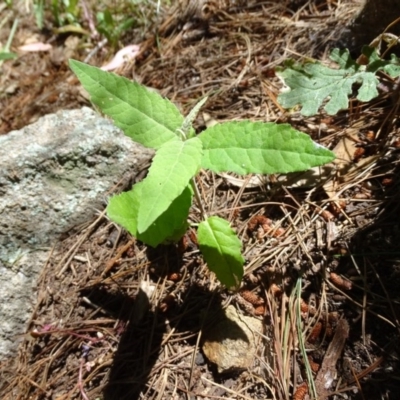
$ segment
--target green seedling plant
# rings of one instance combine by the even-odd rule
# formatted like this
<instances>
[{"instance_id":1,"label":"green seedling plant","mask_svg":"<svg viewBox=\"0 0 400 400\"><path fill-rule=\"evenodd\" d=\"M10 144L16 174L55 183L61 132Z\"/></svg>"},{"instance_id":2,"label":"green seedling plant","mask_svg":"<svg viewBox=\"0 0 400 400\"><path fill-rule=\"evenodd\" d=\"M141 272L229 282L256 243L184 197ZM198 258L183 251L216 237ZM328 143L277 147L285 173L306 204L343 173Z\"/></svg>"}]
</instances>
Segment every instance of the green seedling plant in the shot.
<instances>
[{"instance_id":1,"label":"green seedling plant","mask_svg":"<svg viewBox=\"0 0 400 400\"><path fill-rule=\"evenodd\" d=\"M141 85L123 78L71 59L70 66L91 97L92 102L134 141L156 151L146 179L134 185L131 190L111 197L107 207L107 214L109 218L123 227L139 240L153 247L162 243L178 241L187 231L189 212L194 198L204 217L197 227L197 233L199 248L209 268L227 288L238 288L243 276L244 259L241 253L242 243L227 221L217 216L209 216L203 206L196 184L196 175L203 169L209 169L217 173L223 172L268 174L300 171L332 161L335 157L332 152L312 141L310 137L286 124L240 121L225 122L211 127L196 135L192 125L197 113L207 99L202 99L185 118L173 103Z\"/></svg>"},{"instance_id":2,"label":"green seedling plant","mask_svg":"<svg viewBox=\"0 0 400 400\"><path fill-rule=\"evenodd\" d=\"M44 0L35 0L33 4L33 8L36 22L37 26L39 29L43 29L43 25L45 8L45 4Z\"/></svg>"},{"instance_id":3,"label":"green seedling plant","mask_svg":"<svg viewBox=\"0 0 400 400\"><path fill-rule=\"evenodd\" d=\"M61 28L71 25L72 26L80 26L81 15L82 11L81 6L79 0L51 0L51 9L57 25Z\"/></svg>"},{"instance_id":4,"label":"green seedling plant","mask_svg":"<svg viewBox=\"0 0 400 400\"><path fill-rule=\"evenodd\" d=\"M131 17L125 17L119 18L115 17L109 9L104 10L106 11L98 12L96 16L97 22L96 29L102 34L106 37L111 46L115 47L117 44L121 36L135 25L135 19Z\"/></svg>"},{"instance_id":5,"label":"green seedling plant","mask_svg":"<svg viewBox=\"0 0 400 400\"><path fill-rule=\"evenodd\" d=\"M315 115L323 104L326 112L331 115L337 114L339 110L347 109L349 104L348 98L353 95L353 90L357 88L357 99L362 102L367 102L378 96L379 74L385 74L391 78L398 78L400 74L400 59L393 54L389 60L382 59L375 47L365 46L362 51L361 62L352 59L347 49L334 49L329 57L337 64L339 68L332 68L310 60L302 64L291 60L287 60L284 67L277 70L277 74L287 86L287 90L278 96L278 100L283 107L290 108L301 104L301 113L305 116Z\"/></svg>"},{"instance_id":6,"label":"green seedling plant","mask_svg":"<svg viewBox=\"0 0 400 400\"><path fill-rule=\"evenodd\" d=\"M81 25L82 16L81 9L81 5L79 0L33 0L33 9L37 27L41 30L45 28L45 24L50 22L46 20L46 15L51 15L54 25L52 28L55 33L68 33L89 34Z\"/></svg>"}]
</instances>

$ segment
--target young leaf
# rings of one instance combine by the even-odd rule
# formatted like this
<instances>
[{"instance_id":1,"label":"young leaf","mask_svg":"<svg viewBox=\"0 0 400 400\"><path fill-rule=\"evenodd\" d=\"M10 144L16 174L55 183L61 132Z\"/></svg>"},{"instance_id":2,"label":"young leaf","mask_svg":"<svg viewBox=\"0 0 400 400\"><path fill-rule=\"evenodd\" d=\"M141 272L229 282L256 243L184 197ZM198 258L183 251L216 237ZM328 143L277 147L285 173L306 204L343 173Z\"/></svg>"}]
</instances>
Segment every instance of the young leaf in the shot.
<instances>
[{"instance_id":1,"label":"young leaf","mask_svg":"<svg viewBox=\"0 0 400 400\"><path fill-rule=\"evenodd\" d=\"M169 207L160 215L146 231L137 235L137 238L150 246L155 247L161 243L172 242L177 242L183 235L186 231L188 227L187 219L192 202L192 198L193 192L190 186L187 186L177 198L173 200Z\"/></svg>"},{"instance_id":2,"label":"young leaf","mask_svg":"<svg viewBox=\"0 0 400 400\"><path fill-rule=\"evenodd\" d=\"M202 168L207 168L217 172L230 171L240 174L257 173L261 174L284 173L306 170L311 167L324 164L333 160L336 156L332 152L313 142L309 136L294 129L289 124L282 124L242 121L238 122L229 122L216 125L203 131L198 137L203 142L203 151Z\"/></svg>"},{"instance_id":3,"label":"young leaf","mask_svg":"<svg viewBox=\"0 0 400 400\"><path fill-rule=\"evenodd\" d=\"M243 276L243 268L244 260L241 254L241 242L232 229L227 221L218 217L211 217L200 223L198 229L198 240L199 246L209 269L215 273L220 282L229 288L238 287Z\"/></svg>"},{"instance_id":4,"label":"young leaf","mask_svg":"<svg viewBox=\"0 0 400 400\"><path fill-rule=\"evenodd\" d=\"M176 131L182 124L184 119L175 105L155 92L125 78L102 70L74 60L70 60L70 67L77 76L85 89L90 93L92 102L100 108L103 113L111 117L116 125L122 129L124 133L135 141L147 147L158 149L168 141L177 137Z\"/></svg>"},{"instance_id":5,"label":"young leaf","mask_svg":"<svg viewBox=\"0 0 400 400\"><path fill-rule=\"evenodd\" d=\"M324 108L328 114L335 115L339 110L348 108L348 98L352 93L354 84L358 82L361 86L358 90L357 99L364 102L369 101L378 95L377 86L379 82L376 76L377 71L384 70L394 76L399 76L399 60L393 56L390 61L380 60L375 50L367 47L362 51L368 60L368 65L359 65L350 56L348 50L333 49L330 58L339 64L339 69L333 69L318 63L309 63L302 65L289 61L285 70L278 71L278 75L284 80L290 91L282 93L278 96L278 100L284 108L290 108L299 104L302 106L301 113L306 116L315 115L325 99L330 98Z\"/></svg>"},{"instance_id":6,"label":"young leaf","mask_svg":"<svg viewBox=\"0 0 400 400\"><path fill-rule=\"evenodd\" d=\"M392 54L390 60L385 60L380 58L375 47L364 46L362 52L366 59L369 60L367 67L367 71L376 73L377 71L382 70L386 73L392 78L396 78L400 76L400 60L396 55ZM335 62L335 51L339 51L336 48L332 53L331 57Z\"/></svg>"},{"instance_id":7,"label":"young leaf","mask_svg":"<svg viewBox=\"0 0 400 400\"><path fill-rule=\"evenodd\" d=\"M173 241L179 240L187 229L187 219L192 201L192 197L193 193L191 187L187 186L179 196L173 201L166 211L164 211L144 233L138 235L137 228L137 218L139 206L141 199L142 182L135 185L131 191L122 193L111 198L107 207L107 214L109 218L123 227L134 236L148 245L154 247L168 240Z\"/></svg>"},{"instance_id":8,"label":"young leaf","mask_svg":"<svg viewBox=\"0 0 400 400\"><path fill-rule=\"evenodd\" d=\"M177 198L188 185L190 179L196 175L199 169L202 155L202 142L196 137L185 141L175 140L171 140L158 150L154 158L147 177L142 181L143 185L141 189L141 199L138 212L138 223L137 228L139 233L144 233L164 211L168 209L173 200Z\"/></svg>"},{"instance_id":9,"label":"young leaf","mask_svg":"<svg viewBox=\"0 0 400 400\"><path fill-rule=\"evenodd\" d=\"M201 108L205 103L209 97L205 97L197 103L187 116L186 116L182 125L178 132L184 136L184 140L185 139L189 137L193 137L194 136L190 136L190 130L191 132L193 122L197 116L198 113Z\"/></svg>"}]
</instances>

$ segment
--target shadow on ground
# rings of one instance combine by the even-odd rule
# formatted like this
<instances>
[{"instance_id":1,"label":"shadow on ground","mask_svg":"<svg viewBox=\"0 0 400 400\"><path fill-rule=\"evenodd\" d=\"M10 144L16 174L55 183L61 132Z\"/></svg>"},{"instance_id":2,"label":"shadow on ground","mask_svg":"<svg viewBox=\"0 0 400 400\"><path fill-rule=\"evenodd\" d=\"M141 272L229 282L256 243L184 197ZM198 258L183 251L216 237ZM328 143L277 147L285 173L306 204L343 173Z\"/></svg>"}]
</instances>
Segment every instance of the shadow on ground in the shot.
<instances>
[{"instance_id":1,"label":"shadow on ground","mask_svg":"<svg viewBox=\"0 0 400 400\"><path fill-rule=\"evenodd\" d=\"M360 378L361 391L355 398L364 400L363 394L368 395L368 399L396 399L400 390L399 378L400 374L400 364L398 356L400 349L399 345L400 289L400 185L398 161L400 155L397 149L380 161L381 166L376 172L375 189L381 193L374 197L381 202L379 209L371 207L371 224L359 230L353 237L350 243L348 256L341 259L338 272L353 270L358 279L354 279L355 284L352 293L352 299L361 304L365 304L365 313L362 312L362 308L350 302L347 317L351 324L350 337L344 359L352 360L352 367L344 368L343 374L349 374L350 384L355 384L354 371L359 374L369 368L372 373L366 378ZM389 186L382 185L383 180L388 178ZM361 216L369 215L364 210L360 217L360 223L362 223ZM390 173L386 172L391 165Z\"/></svg>"},{"instance_id":2,"label":"shadow on ground","mask_svg":"<svg viewBox=\"0 0 400 400\"><path fill-rule=\"evenodd\" d=\"M160 377L159 370L163 368L168 368L165 356L161 356L172 337L172 333L188 337L187 342L192 349L196 348L197 335L202 326L207 309L214 316L221 312L221 300L218 295L205 291L194 284L183 294L185 298L180 305L173 305L165 312L151 305L147 291L140 289L135 299L130 298L121 294L112 294L100 287L94 287L89 291L83 294L91 301L117 317L122 334L107 378L108 382L103 391L104 400L133 400L141 398L148 398L163 391L160 382L153 377ZM178 373L187 381L188 387L181 387L177 383L177 390L189 393L190 389L190 361ZM202 355L197 352L196 361L194 368L208 368ZM185 350L177 343L175 343L179 353ZM170 361L176 369L176 363L172 354ZM193 351L187 356L192 359ZM211 372L215 372L211 365ZM193 386L197 383L193 380Z\"/></svg>"}]
</instances>

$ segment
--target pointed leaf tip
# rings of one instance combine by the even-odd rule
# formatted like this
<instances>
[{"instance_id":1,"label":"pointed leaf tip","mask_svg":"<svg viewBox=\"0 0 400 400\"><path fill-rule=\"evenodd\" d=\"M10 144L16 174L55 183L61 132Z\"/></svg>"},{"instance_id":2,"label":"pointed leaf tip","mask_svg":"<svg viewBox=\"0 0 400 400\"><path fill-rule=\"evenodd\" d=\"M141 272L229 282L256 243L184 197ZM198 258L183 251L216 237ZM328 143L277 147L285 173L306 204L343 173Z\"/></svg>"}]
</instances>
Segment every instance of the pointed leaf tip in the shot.
<instances>
[{"instance_id":1,"label":"pointed leaf tip","mask_svg":"<svg viewBox=\"0 0 400 400\"><path fill-rule=\"evenodd\" d=\"M100 108L102 112L112 118L115 124L124 131L127 136L146 147L157 149L170 140L178 137L176 132L183 122L183 117L177 108L172 102L146 87L125 78L89 65L70 59L71 68L91 97L91 101Z\"/></svg>"},{"instance_id":2,"label":"pointed leaf tip","mask_svg":"<svg viewBox=\"0 0 400 400\"><path fill-rule=\"evenodd\" d=\"M203 152L202 167L210 169L216 172L224 172L228 171L243 174L256 173L261 174L286 173L306 170L312 167L324 164L333 160L335 156L331 151L313 142L308 135L294 129L288 124L265 123L259 122L242 121L218 124L204 131L198 136L203 141Z\"/></svg>"},{"instance_id":3,"label":"pointed leaf tip","mask_svg":"<svg viewBox=\"0 0 400 400\"><path fill-rule=\"evenodd\" d=\"M210 270L215 273L220 282L229 288L238 288L243 276L243 270L244 258L242 257L241 250L242 245L240 240L230 226L229 222L219 217L211 217L199 224L198 231L198 241L200 249Z\"/></svg>"}]
</instances>

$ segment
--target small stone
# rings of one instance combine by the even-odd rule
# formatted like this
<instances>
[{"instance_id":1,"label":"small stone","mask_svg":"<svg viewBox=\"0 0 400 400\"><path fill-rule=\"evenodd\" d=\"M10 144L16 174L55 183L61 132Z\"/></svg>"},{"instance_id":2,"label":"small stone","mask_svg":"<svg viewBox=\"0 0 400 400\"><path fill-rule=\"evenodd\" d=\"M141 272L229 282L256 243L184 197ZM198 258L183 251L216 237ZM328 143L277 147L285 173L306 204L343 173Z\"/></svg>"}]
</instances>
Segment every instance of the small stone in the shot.
<instances>
[{"instance_id":1,"label":"small stone","mask_svg":"<svg viewBox=\"0 0 400 400\"><path fill-rule=\"evenodd\" d=\"M239 315L234 306L230 305L224 310L224 313L210 329L206 329L204 336L203 351L208 360L216 364L218 373L235 372L249 368L253 364L257 351L257 345L260 341L263 325L261 321L252 317Z\"/></svg>"}]
</instances>

